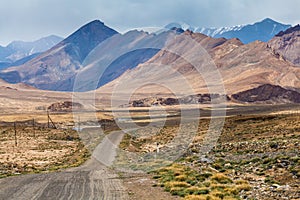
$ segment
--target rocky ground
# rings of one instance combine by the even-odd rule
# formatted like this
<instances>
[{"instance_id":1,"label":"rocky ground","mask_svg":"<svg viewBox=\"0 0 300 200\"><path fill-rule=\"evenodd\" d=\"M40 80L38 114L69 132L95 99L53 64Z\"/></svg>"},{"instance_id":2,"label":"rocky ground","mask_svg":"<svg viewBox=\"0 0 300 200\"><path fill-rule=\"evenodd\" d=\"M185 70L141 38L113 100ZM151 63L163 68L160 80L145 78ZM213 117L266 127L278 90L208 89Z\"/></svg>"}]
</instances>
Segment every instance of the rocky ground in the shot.
<instances>
[{"instance_id":1,"label":"rocky ground","mask_svg":"<svg viewBox=\"0 0 300 200\"><path fill-rule=\"evenodd\" d=\"M142 129L125 135L120 147L121 152L117 158L113 167L125 186L130 199L235 199L300 199L300 160L299 156L300 144L300 114L258 115L244 115L228 117L225 122L222 133L218 139L217 144L210 153L206 154L198 150L202 148L204 138L208 138L206 132L209 126L209 119L200 119L198 126L187 124L187 130L197 127L197 134L193 136L192 142L175 162L163 163L161 157L156 158L157 163L144 162L139 166L131 161L136 161L137 157L121 157L125 154L132 153L145 158L159 148L162 153L176 136L179 143L191 137L188 132L184 131L178 136L178 123L166 126L157 133L157 126L149 129ZM90 141L100 141L98 132L82 135L80 141L77 133L73 131L49 129L40 127L33 128L28 121L27 127L17 126L17 146L15 142L14 128L12 123L5 127L1 126L0 135L0 147L1 177L20 174L33 173L56 170L61 168L75 166L85 161L89 157L81 142L91 146ZM125 166L134 169L142 169L149 173L134 173L119 169ZM177 153L186 147L180 146L171 150ZM150 168L148 164L153 164Z\"/></svg>"},{"instance_id":2,"label":"rocky ground","mask_svg":"<svg viewBox=\"0 0 300 200\"><path fill-rule=\"evenodd\" d=\"M194 139L193 143L182 157L173 164L154 170L153 178L157 181L153 186L158 186L169 192L173 195L183 197L187 199L300 199L300 159L299 155L300 145L300 116L296 114L291 115L256 115L231 117L227 118L221 135L215 148L208 154L199 153L207 129L209 121L201 120L197 136ZM125 150L140 155L145 155L145 153L154 152L157 150L155 142L159 141L161 148L176 136L176 127L164 127L159 134L152 134L148 131L142 137L142 133L135 134L133 138L131 133L126 136L120 146ZM119 164L125 166L126 161L121 159ZM129 158L126 163L133 166Z\"/></svg>"}]
</instances>

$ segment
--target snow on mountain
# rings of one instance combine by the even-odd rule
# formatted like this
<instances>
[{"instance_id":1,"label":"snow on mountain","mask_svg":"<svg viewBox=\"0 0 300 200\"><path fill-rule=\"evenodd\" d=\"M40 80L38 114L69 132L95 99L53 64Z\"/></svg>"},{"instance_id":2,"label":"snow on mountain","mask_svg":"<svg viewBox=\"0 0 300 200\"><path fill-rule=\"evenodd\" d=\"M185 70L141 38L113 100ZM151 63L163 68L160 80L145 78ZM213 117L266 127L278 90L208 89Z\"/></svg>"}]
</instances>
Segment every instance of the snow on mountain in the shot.
<instances>
[{"instance_id":1,"label":"snow on mountain","mask_svg":"<svg viewBox=\"0 0 300 200\"><path fill-rule=\"evenodd\" d=\"M277 22L269 18L267 18L259 22L252 24L244 25L240 25L229 27L211 28L197 27L193 27L185 23L171 23L165 26L165 28L170 28L174 27L181 28L185 30L189 29L194 32L198 32L207 35L211 37L218 38L223 37L227 39L235 38L239 38L245 44L258 40L266 42L273 38L276 34L287 29L291 27L291 25L288 25Z\"/></svg>"}]
</instances>

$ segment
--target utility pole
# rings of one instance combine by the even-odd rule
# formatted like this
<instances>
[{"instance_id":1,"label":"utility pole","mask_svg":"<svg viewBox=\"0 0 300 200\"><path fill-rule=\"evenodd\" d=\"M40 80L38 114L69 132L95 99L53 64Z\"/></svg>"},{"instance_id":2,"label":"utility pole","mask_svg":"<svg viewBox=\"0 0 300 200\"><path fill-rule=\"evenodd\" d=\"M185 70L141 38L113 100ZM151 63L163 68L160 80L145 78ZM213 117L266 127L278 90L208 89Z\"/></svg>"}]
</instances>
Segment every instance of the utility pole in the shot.
<instances>
[{"instance_id":1,"label":"utility pole","mask_svg":"<svg viewBox=\"0 0 300 200\"><path fill-rule=\"evenodd\" d=\"M48 128L50 128L50 121L54 129L58 129L57 128L55 125L55 124L50 117L49 112L47 109L48 123Z\"/></svg>"},{"instance_id":2,"label":"utility pole","mask_svg":"<svg viewBox=\"0 0 300 200\"><path fill-rule=\"evenodd\" d=\"M47 109L47 118L48 122L47 123L49 129L50 127L50 120L49 111Z\"/></svg>"}]
</instances>

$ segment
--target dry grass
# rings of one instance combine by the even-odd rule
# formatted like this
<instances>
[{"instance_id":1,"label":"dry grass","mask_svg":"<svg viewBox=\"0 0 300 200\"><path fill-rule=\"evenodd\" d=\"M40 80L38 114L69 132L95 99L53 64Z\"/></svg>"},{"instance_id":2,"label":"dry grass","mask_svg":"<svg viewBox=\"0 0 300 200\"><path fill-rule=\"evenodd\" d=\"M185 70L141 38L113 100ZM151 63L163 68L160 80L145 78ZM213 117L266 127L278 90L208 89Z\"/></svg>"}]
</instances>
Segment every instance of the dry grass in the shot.
<instances>
[{"instance_id":1,"label":"dry grass","mask_svg":"<svg viewBox=\"0 0 300 200\"><path fill-rule=\"evenodd\" d=\"M154 178L158 180L165 189L167 191L174 195L178 195L187 199L222 199L226 197L229 197L233 199L237 199L237 196L241 190L250 190L250 186L246 184L246 181L242 182L240 181L238 185L226 175L222 173L211 173L209 168L204 168L202 167L201 171L192 169L182 164L175 164L163 168L159 170L155 173Z\"/></svg>"},{"instance_id":2,"label":"dry grass","mask_svg":"<svg viewBox=\"0 0 300 200\"><path fill-rule=\"evenodd\" d=\"M212 182L213 181L217 181L215 182L223 184L228 184L233 182L230 178L221 173L217 173L215 174L211 177Z\"/></svg>"},{"instance_id":3,"label":"dry grass","mask_svg":"<svg viewBox=\"0 0 300 200\"><path fill-rule=\"evenodd\" d=\"M56 170L62 168L77 166L84 162L89 157L89 153L81 142L76 131L70 130L65 130L49 129L37 127L33 130L33 127L17 127L17 133L15 138L14 127L1 127L0 132L0 177L4 177L16 174L32 173L35 172Z\"/></svg>"}]
</instances>

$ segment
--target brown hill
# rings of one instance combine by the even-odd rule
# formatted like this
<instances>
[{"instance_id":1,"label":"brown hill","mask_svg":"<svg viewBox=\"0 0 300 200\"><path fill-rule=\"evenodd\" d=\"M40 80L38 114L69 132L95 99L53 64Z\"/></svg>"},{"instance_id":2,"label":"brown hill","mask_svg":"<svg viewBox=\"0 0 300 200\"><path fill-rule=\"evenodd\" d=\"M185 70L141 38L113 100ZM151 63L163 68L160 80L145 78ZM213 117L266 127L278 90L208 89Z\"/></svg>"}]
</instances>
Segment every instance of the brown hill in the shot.
<instances>
[{"instance_id":1,"label":"brown hill","mask_svg":"<svg viewBox=\"0 0 300 200\"><path fill-rule=\"evenodd\" d=\"M0 84L3 85L1 84L6 84L7 82L2 79L0 79Z\"/></svg>"},{"instance_id":2,"label":"brown hill","mask_svg":"<svg viewBox=\"0 0 300 200\"><path fill-rule=\"evenodd\" d=\"M27 84L23 83L11 84L1 79L0 80L0 89L3 90L37 90L36 88Z\"/></svg>"}]
</instances>

